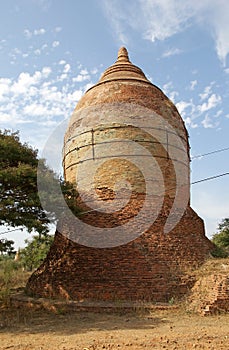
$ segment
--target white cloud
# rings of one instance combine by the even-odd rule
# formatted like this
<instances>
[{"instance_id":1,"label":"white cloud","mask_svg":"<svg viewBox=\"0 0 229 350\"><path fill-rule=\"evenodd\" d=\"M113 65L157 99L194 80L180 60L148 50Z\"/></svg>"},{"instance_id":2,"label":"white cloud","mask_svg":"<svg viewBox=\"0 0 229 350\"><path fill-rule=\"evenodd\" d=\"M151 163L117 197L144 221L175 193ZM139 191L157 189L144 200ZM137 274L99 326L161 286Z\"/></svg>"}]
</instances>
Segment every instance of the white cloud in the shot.
<instances>
[{"instance_id":1,"label":"white cloud","mask_svg":"<svg viewBox=\"0 0 229 350\"><path fill-rule=\"evenodd\" d=\"M15 54L21 54L22 53L20 49L16 48L14 48L13 51Z\"/></svg>"},{"instance_id":2,"label":"white cloud","mask_svg":"<svg viewBox=\"0 0 229 350\"><path fill-rule=\"evenodd\" d=\"M35 35L42 35L46 33L46 30L43 28L39 28L41 29L35 29L33 33Z\"/></svg>"},{"instance_id":3,"label":"white cloud","mask_svg":"<svg viewBox=\"0 0 229 350\"><path fill-rule=\"evenodd\" d=\"M39 55L41 54L41 50L40 49L36 49L34 52L34 54L38 56Z\"/></svg>"},{"instance_id":4,"label":"white cloud","mask_svg":"<svg viewBox=\"0 0 229 350\"><path fill-rule=\"evenodd\" d=\"M156 40L163 40L181 31L182 31L190 25L189 20L194 17L203 6L201 3L207 2L204 0L198 3L189 2L181 0L138 0L133 3L128 2L128 4L120 0L105 0L103 1L105 13L111 22L115 30L115 35L119 35L119 39L126 38L126 30L128 26L135 30L140 31L143 37L144 38L153 42Z\"/></svg>"},{"instance_id":5,"label":"white cloud","mask_svg":"<svg viewBox=\"0 0 229 350\"><path fill-rule=\"evenodd\" d=\"M86 88L88 88L88 84L75 90L72 84L70 86L69 82L59 84L59 77L53 74L54 78L50 79L50 75L52 71L51 67L46 66L39 71L35 71L34 73L22 72L19 74L18 78L12 81L7 78L0 78L0 116L1 126L8 128L12 126L16 129L21 129L20 124L33 124L35 128L39 126L48 128L56 126L59 120L64 119L68 115L70 116L77 102L82 96ZM65 80L70 73L71 68L69 64L65 64L64 69L67 73L62 74L61 79ZM41 132L46 133L49 131L45 129ZM87 77L85 74L81 76ZM86 68L84 73L87 72Z\"/></svg>"},{"instance_id":6,"label":"white cloud","mask_svg":"<svg viewBox=\"0 0 229 350\"><path fill-rule=\"evenodd\" d=\"M48 47L48 45L47 44L43 44L41 48L43 50L47 49Z\"/></svg>"},{"instance_id":7,"label":"white cloud","mask_svg":"<svg viewBox=\"0 0 229 350\"><path fill-rule=\"evenodd\" d=\"M229 2L226 0L221 0L219 1L215 1L215 5L212 12L211 11L210 18L211 18L214 31L214 35L216 44L216 50L217 54L223 65L224 66L226 66L226 59L229 52L229 23L228 19L229 11Z\"/></svg>"},{"instance_id":8,"label":"white cloud","mask_svg":"<svg viewBox=\"0 0 229 350\"><path fill-rule=\"evenodd\" d=\"M59 81L63 81L63 80L67 79L68 75L65 73L61 74L61 76L59 77Z\"/></svg>"},{"instance_id":9,"label":"white cloud","mask_svg":"<svg viewBox=\"0 0 229 350\"><path fill-rule=\"evenodd\" d=\"M10 113L8 114L0 111L0 119L1 123L6 123L13 122L13 117Z\"/></svg>"},{"instance_id":10,"label":"white cloud","mask_svg":"<svg viewBox=\"0 0 229 350\"><path fill-rule=\"evenodd\" d=\"M32 36L32 32L27 29L24 30L24 36L25 34L26 38L30 39Z\"/></svg>"},{"instance_id":11,"label":"white cloud","mask_svg":"<svg viewBox=\"0 0 229 350\"><path fill-rule=\"evenodd\" d=\"M176 106L180 114L184 116L186 114L185 110L188 108L192 108L193 107L193 103L189 101L190 102L184 101L178 101L180 102L176 103Z\"/></svg>"},{"instance_id":12,"label":"white cloud","mask_svg":"<svg viewBox=\"0 0 229 350\"><path fill-rule=\"evenodd\" d=\"M198 106L198 108L200 112L201 113L205 112L211 109L216 107L217 105L221 103L222 99L220 95L214 94L213 94L208 98L207 102L205 102L201 105Z\"/></svg>"},{"instance_id":13,"label":"white cloud","mask_svg":"<svg viewBox=\"0 0 229 350\"><path fill-rule=\"evenodd\" d=\"M218 108L222 103L222 97L217 93L213 91L214 82L212 82L207 86L206 86L202 92L198 95L199 99L194 102L192 98L186 101L182 100L177 102L176 106L178 110L185 122L186 126L191 128L195 128L201 125L205 128L216 128L219 124L219 118L222 114L224 110ZM192 80L191 86L196 86L197 82ZM199 120L201 116L205 116L203 120ZM171 85L168 86L171 88Z\"/></svg>"},{"instance_id":14,"label":"white cloud","mask_svg":"<svg viewBox=\"0 0 229 350\"><path fill-rule=\"evenodd\" d=\"M175 103L175 100L178 95L179 97L179 93L178 92L174 90L173 84L171 81L163 85L163 90L165 93L169 98L170 99Z\"/></svg>"},{"instance_id":15,"label":"white cloud","mask_svg":"<svg viewBox=\"0 0 229 350\"><path fill-rule=\"evenodd\" d=\"M36 93L34 89L37 85L41 83L42 80L47 79L51 72L51 68L49 67L43 67L42 71L37 71L32 75L26 72L21 73L16 81L11 82L11 80L7 78L1 78L0 81L0 99L3 99L3 96L9 94L13 94L14 96L28 93L29 92L32 96Z\"/></svg>"},{"instance_id":16,"label":"white cloud","mask_svg":"<svg viewBox=\"0 0 229 350\"><path fill-rule=\"evenodd\" d=\"M38 35L44 35L46 32L47 31L43 28L39 28L41 29L36 29L33 31L28 30L30 29L25 29L24 32L25 37L28 39L30 39L33 35L37 36Z\"/></svg>"},{"instance_id":17,"label":"white cloud","mask_svg":"<svg viewBox=\"0 0 229 350\"><path fill-rule=\"evenodd\" d=\"M42 68L42 74L44 78L47 78L50 74L52 71L51 67L46 66Z\"/></svg>"},{"instance_id":18,"label":"white cloud","mask_svg":"<svg viewBox=\"0 0 229 350\"><path fill-rule=\"evenodd\" d=\"M91 71L91 75L92 73L93 75L98 73L98 69L97 68L93 68Z\"/></svg>"},{"instance_id":19,"label":"white cloud","mask_svg":"<svg viewBox=\"0 0 229 350\"><path fill-rule=\"evenodd\" d=\"M46 11L50 8L51 4L51 0L34 0L34 3L39 6L40 6L40 8L44 11Z\"/></svg>"},{"instance_id":20,"label":"white cloud","mask_svg":"<svg viewBox=\"0 0 229 350\"><path fill-rule=\"evenodd\" d=\"M88 70L86 69L82 69L80 72L80 74L84 75L88 75Z\"/></svg>"},{"instance_id":21,"label":"white cloud","mask_svg":"<svg viewBox=\"0 0 229 350\"><path fill-rule=\"evenodd\" d=\"M134 30L140 32L143 38L153 42L157 40L164 40L178 33L183 32L190 26L200 26L206 28L207 32L212 35L215 42L215 49L220 60L225 67L226 62L226 58L229 52L229 23L228 19L229 7L229 2L226 0L206 0L198 1L170 0L137 0L133 2L127 2L120 0L103 0L103 7L106 16L113 28L114 36L120 40L123 44L128 42L127 33L130 27Z\"/></svg>"},{"instance_id":22,"label":"white cloud","mask_svg":"<svg viewBox=\"0 0 229 350\"><path fill-rule=\"evenodd\" d=\"M55 27L54 31L57 33L61 32L62 31L62 27L58 26L59 27Z\"/></svg>"},{"instance_id":23,"label":"white cloud","mask_svg":"<svg viewBox=\"0 0 229 350\"><path fill-rule=\"evenodd\" d=\"M132 12L131 9L133 4L129 1L126 7L127 2L121 1L120 3L116 1L112 0L103 0L102 5L103 3L103 7L105 14L109 21L109 23L113 28L114 37L120 41L121 43L126 44L128 43L128 38L126 34L125 25L129 23L129 16ZM123 6L125 7L123 10Z\"/></svg>"},{"instance_id":24,"label":"white cloud","mask_svg":"<svg viewBox=\"0 0 229 350\"><path fill-rule=\"evenodd\" d=\"M208 114L206 114L204 119L202 120L201 124L202 124L204 128L214 128L215 125L213 123L211 119Z\"/></svg>"},{"instance_id":25,"label":"white cloud","mask_svg":"<svg viewBox=\"0 0 229 350\"><path fill-rule=\"evenodd\" d=\"M190 82L190 90L193 91L197 85L198 81L197 83L197 80L194 80Z\"/></svg>"},{"instance_id":26,"label":"white cloud","mask_svg":"<svg viewBox=\"0 0 229 350\"><path fill-rule=\"evenodd\" d=\"M25 106L24 110L23 108L23 113L32 117L34 116L47 115L47 109L44 105L36 103L32 103L32 104ZM49 113L50 115L50 110Z\"/></svg>"},{"instance_id":27,"label":"white cloud","mask_svg":"<svg viewBox=\"0 0 229 350\"><path fill-rule=\"evenodd\" d=\"M91 88L94 84L93 83L89 83L85 85L84 88L84 92Z\"/></svg>"},{"instance_id":28,"label":"white cloud","mask_svg":"<svg viewBox=\"0 0 229 350\"><path fill-rule=\"evenodd\" d=\"M186 127L188 127L193 128L193 129L198 127L198 124L193 121L190 117L186 117L188 118L184 118L184 120Z\"/></svg>"},{"instance_id":29,"label":"white cloud","mask_svg":"<svg viewBox=\"0 0 229 350\"><path fill-rule=\"evenodd\" d=\"M44 40L39 46L35 46L41 34L37 34L36 38L32 30L26 29L25 35L32 40L27 46L27 52L16 48L9 51L12 55L9 60L15 60L19 69L19 55L24 68L20 72L16 77L12 79L0 77L0 120L1 128L16 130L20 130L22 140L24 140L41 149L45 141L56 125L57 125L64 119L71 116L76 104L83 94L92 84L87 84L90 80L91 70L87 69L81 65L79 66L79 62L75 62L74 68L64 58L67 56L60 56L53 61L52 66L41 66L41 61L37 58L35 62L37 68L33 70L33 63L30 64L29 68L25 68L25 61L22 56L27 57L29 56L34 59L36 54L42 54L44 49L47 49L47 44ZM55 37L49 44L47 52L52 55L54 49L51 47L56 47L60 44ZM79 75L77 87L72 81L72 78ZM97 67L92 71L95 75L98 71ZM32 38L35 38L34 44Z\"/></svg>"},{"instance_id":30,"label":"white cloud","mask_svg":"<svg viewBox=\"0 0 229 350\"><path fill-rule=\"evenodd\" d=\"M205 87L203 92L199 94L199 97L202 99L200 100L204 100L208 98L212 91L212 88L214 84L214 82L212 82L207 86Z\"/></svg>"},{"instance_id":31,"label":"white cloud","mask_svg":"<svg viewBox=\"0 0 229 350\"><path fill-rule=\"evenodd\" d=\"M0 101L3 97L3 95L5 95L9 92L11 83L11 80L7 78L0 78Z\"/></svg>"},{"instance_id":32,"label":"white cloud","mask_svg":"<svg viewBox=\"0 0 229 350\"><path fill-rule=\"evenodd\" d=\"M81 69L78 75L77 76L72 78L72 81L75 82L82 82L88 80L90 80L91 77L90 76L88 73L88 70L86 69Z\"/></svg>"},{"instance_id":33,"label":"white cloud","mask_svg":"<svg viewBox=\"0 0 229 350\"><path fill-rule=\"evenodd\" d=\"M82 82L90 79L90 76L88 75L84 75L81 74L77 75L78 76L72 78L72 81L75 82Z\"/></svg>"},{"instance_id":34,"label":"white cloud","mask_svg":"<svg viewBox=\"0 0 229 350\"><path fill-rule=\"evenodd\" d=\"M81 90L77 90L75 91L71 94L68 94L68 100L74 102L79 101L79 100L82 96L83 95L83 91Z\"/></svg>"},{"instance_id":35,"label":"white cloud","mask_svg":"<svg viewBox=\"0 0 229 350\"><path fill-rule=\"evenodd\" d=\"M59 41L55 41L52 43L52 47L55 48L59 46L60 44L60 42Z\"/></svg>"},{"instance_id":36,"label":"white cloud","mask_svg":"<svg viewBox=\"0 0 229 350\"><path fill-rule=\"evenodd\" d=\"M63 72L66 73L68 73L71 69L71 68L70 64L65 64Z\"/></svg>"},{"instance_id":37,"label":"white cloud","mask_svg":"<svg viewBox=\"0 0 229 350\"><path fill-rule=\"evenodd\" d=\"M218 110L216 114L213 116L216 118L220 117L223 113L223 110Z\"/></svg>"},{"instance_id":38,"label":"white cloud","mask_svg":"<svg viewBox=\"0 0 229 350\"><path fill-rule=\"evenodd\" d=\"M198 123L194 121L196 117L196 112L195 114L196 107L193 102L192 100L188 101L178 101L180 102L176 103L176 106L185 123L187 128L196 128L198 127Z\"/></svg>"},{"instance_id":39,"label":"white cloud","mask_svg":"<svg viewBox=\"0 0 229 350\"><path fill-rule=\"evenodd\" d=\"M179 54L183 52L181 49L175 48L171 48L173 49L170 49L163 53L162 57L168 57Z\"/></svg>"},{"instance_id":40,"label":"white cloud","mask_svg":"<svg viewBox=\"0 0 229 350\"><path fill-rule=\"evenodd\" d=\"M35 85L39 83L42 77L41 72L37 71L33 74L35 75L30 75L30 74L26 72L22 72L19 76L17 81L12 84L11 90L13 93L20 94L26 93L27 90L31 85Z\"/></svg>"}]
</instances>

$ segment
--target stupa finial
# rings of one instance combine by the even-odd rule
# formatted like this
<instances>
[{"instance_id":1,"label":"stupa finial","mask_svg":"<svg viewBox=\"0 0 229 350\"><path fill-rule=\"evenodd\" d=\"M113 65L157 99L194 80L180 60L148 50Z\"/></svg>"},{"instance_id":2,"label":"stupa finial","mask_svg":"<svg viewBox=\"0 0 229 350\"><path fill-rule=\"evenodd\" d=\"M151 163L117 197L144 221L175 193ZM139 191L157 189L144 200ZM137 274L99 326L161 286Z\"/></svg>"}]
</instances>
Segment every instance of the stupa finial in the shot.
<instances>
[{"instance_id":1,"label":"stupa finial","mask_svg":"<svg viewBox=\"0 0 229 350\"><path fill-rule=\"evenodd\" d=\"M118 52L118 57L117 61L123 61L130 62L129 59L128 52L126 48L125 47L121 47Z\"/></svg>"}]
</instances>

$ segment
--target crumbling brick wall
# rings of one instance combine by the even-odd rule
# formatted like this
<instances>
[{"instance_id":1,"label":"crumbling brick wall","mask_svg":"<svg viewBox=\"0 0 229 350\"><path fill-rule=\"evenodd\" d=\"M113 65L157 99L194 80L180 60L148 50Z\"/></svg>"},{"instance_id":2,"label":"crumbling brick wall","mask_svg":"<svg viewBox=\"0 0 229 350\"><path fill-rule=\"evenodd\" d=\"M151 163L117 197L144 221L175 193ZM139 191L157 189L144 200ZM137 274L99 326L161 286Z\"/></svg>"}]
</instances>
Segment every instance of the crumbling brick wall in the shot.
<instances>
[{"instance_id":1,"label":"crumbling brick wall","mask_svg":"<svg viewBox=\"0 0 229 350\"><path fill-rule=\"evenodd\" d=\"M198 278L191 291L189 298L190 309L191 309L204 315L209 315L221 312L229 312L229 265L227 259L227 264L221 264L221 268L218 267L214 273L212 272Z\"/></svg>"}]
</instances>

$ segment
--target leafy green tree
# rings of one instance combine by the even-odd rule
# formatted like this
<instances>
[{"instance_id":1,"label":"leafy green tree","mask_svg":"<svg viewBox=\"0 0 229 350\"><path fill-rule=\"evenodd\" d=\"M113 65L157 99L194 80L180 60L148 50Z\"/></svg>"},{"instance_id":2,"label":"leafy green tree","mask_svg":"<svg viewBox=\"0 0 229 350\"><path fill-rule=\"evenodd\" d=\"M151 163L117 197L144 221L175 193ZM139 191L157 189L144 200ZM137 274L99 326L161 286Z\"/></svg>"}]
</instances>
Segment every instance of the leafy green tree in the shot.
<instances>
[{"instance_id":1,"label":"leafy green tree","mask_svg":"<svg viewBox=\"0 0 229 350\"><path fill-rule=\"evenodd\" d=\"M225 252L228 257L229 255L229 218L226 218L222 220L218 227L218 232L214 235L213 236L212 240L215 245L224 252Z\"/></svg>"},{"instance_id":2,"label":"leafy green tree","mask_svg":"<svg viewBox=\"0 0 229 350\"><path fill-rule=\"evenodd\" d=\"M32 270L40 265L45 258L48 252L53 241L53 236L51 235L47 235L43 236L35 235L37 236L33 236L32 240L26 240L27 246L20 251L20 261L25 268L31 271Z\"/></svg>"},{"instance_id":3,"label":"leafy green tree","mask_svg":"<svg viewBox=\"0 0 229 350\"><path fill-rule=\"evenodd\" d=\"M10 131L0 132L0 200L0 224L7 224L14 227L21 226L26 227L30 233L34 229L40 233L44 233L48 232L48 225L49 221L41 205L37 190L37 167L38 163L37 152L27 145L20 142L18 132L11 133Z\"/></svg>"},{"instance_id":4,"label":"leafy green tree","mask_svg":"<svg viewBox=\"0 0 229 350\"><path fill-rule=\"evenodd\" d=\"M6 254L10 256L11 255L15 254L15 251L13 245L14 245L14 241L5 239L1 239L0 242L0 254L2 255Z\"/></svg>"},{"instance_id":5,"label":"leafy green tree","mask_svg":"<svg viewBox=\"0 0 229 350\"><path fill-rule=\"evenodd\" d=\"M77 213L76 202L77 193L74 187L70 184L61 179L50 169L46 165L44 160L39 160L37 154L37 150L32 149L28 144L21 144L18 132L5 131L0 131L0 225L7 224L14 227L24 227L30 232L33 230L37 231L40 235L48 233L49 227L49 222L55 222L64 209L62 201L59 194L55 189L59 186L67 204L75 214ZM38 163L39 165L39 172L43 184L38 195L37 179ZM42 204L47 203L46 210L44 210ZM49 210L49 219L47 216L47 207ZM41 203L39 195L43 198Z\"/></svg>"}]
</instances>

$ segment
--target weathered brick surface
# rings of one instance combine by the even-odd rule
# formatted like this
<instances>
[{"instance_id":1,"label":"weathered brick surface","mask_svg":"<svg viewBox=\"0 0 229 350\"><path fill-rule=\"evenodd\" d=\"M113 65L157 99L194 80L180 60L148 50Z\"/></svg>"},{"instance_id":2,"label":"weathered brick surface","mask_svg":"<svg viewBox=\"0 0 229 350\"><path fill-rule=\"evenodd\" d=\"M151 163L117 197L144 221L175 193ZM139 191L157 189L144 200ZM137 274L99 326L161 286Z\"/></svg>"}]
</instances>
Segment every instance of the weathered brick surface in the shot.
<instances>
[{"instance_id":1,"label":"weathered brick surface","mask_svg":"<svg viewBox=\"0 0 229 350\"><path fill-rule=\"evenodd\" d=\"M83 191L79 199L79 205L84 213L79 217L82 221L93 226L102 228L119 227L133 219L141 209L147 195L146 186L148 179L153 176L155 191L152 200L145 209L145 218L157 209L157 204L161 197L160 180L156 172L143 174L137 166L125 158L117 157L119 151L116 140L122 140L120 148L123 154L131 152L131 146L138 144L148 152L149 158L144 158L138 151L134 152L143 160L141 164L147 169L151 158L155 158L163 176L164 197L155 222L139 237L128 243L113 248L94 248L81 245L67 238L80 233L72 222L66 218L60 223L63 235L56 231L54 243L46 259L39 269L32 275L27 285L27 292L38 296L57 297L80 300L127 300L168 301L171 297L182 297L194 282L186 278L185 269L199 266L206 258L213 247L209 240L205 237L203 220L191 209L187 199L187 207L182 218L168 234L164 234L164 226L169 215L176 196L177 175L185 174L183 186L189 186L189 148L187 132L183 122L176 108L163 92L147 80L141 70L130 63L125 55L125 50L121 50L118 61L105 72L99 83L88 91L79 102L72 116L65 137L63 161L66 179L77 184ZM114 184L121 179L127 180L131 185L131 196L124 207L111 213L97 212L87 212L90 208L91 192L87 191L89 184L93 184L96 194L105 201L111 201L114 197ZM96 170L92 182L86 172L79 173L83 163L91 170ZM177 204L177 210L174 214L175 223L183 204L182 197ZM99 166L95 161L102 156L107 160L106 166ZM113 150L115 157L109 156L109 149ZM153 136L147 130L146 126L153 129ZM133 230L139 224L133 222ZM99 240L98 236L89 239ZM125 195L125 188L121 193ZM133 145L126 142L131 141Z\"/></svg>"},{"instance_id":2,"label":"weathered brick surface","mask_svg":"<svg viewBox=\"0 0 229 350\"><path fill-rule=\"evenodd\" d=\"M204 315L214 314L215 313L224 311L229 312L229 273L225 271L221 272L215 273L199 278L192 289L192 293L190 297L190 307L196 311L201 313ZM227 271L229 267L227 264Z\"/></svg>"},{"instance_id":3,"label":"weathered brick surface","mask_svg":"<svg viewBox=\"0 0 229 350\"><path fill-rule=\"evenodd\" d=\"M151 229L134 241L119 247L103 249L86 247L73 242L57 232L54 243L46 259L42 265L31 277L27 287L28 292L36 295L50 297L61 297L69 299L122 300L168 301L171 297L181 297L190 289L192 281L185 278L185 271L187 267L196 267L204 261L212 246L204 235L203 221L188 207L183 218L173 231L168 234L163 234L161 223L167 218L160 215ZM70 232L71 228L67 225L66 229Z\"/></svg>"}]
</instances>

